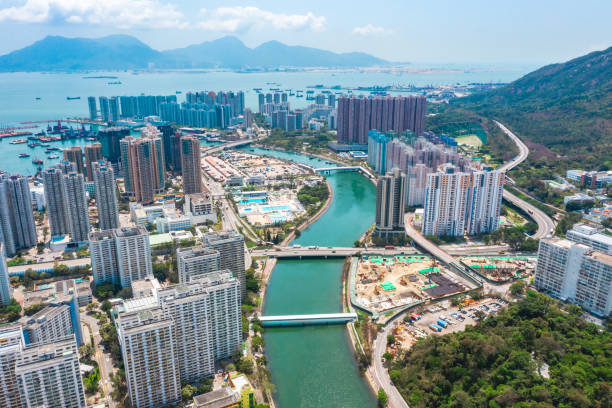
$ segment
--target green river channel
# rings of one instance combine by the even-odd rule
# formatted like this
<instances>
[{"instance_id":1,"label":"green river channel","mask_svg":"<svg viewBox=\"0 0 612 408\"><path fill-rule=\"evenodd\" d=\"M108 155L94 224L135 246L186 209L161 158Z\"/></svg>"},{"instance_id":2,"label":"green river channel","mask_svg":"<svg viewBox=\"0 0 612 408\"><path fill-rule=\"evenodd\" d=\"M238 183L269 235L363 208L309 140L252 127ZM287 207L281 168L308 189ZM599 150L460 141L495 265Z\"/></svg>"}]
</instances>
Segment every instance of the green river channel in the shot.
<instances>
[{"instance_id":1,"label":"green river channel","mask_svg":"<svg viewBox=\"0 0 612 408\"><path fill-rule=\"evenodd\" d=\"M275 401L278 408L318 407L376 407L376 400L365 380L360 376L348 334L345 325L268 328L265 332L265 352L276 388ZM280 260L274 270L269 282L263 311L263 315L279 315L342 312L342 289L341 274L344 260ZM327 246L350 246L373 222L375 207L375 187L363 176L355 172L342 172L327 177L334 193L334 198L328 211L304 232L292 244ZM329 167L332 163L298 154L252 148L244 150L291 160L315 167Z\"/></svg>"}]
</instances>

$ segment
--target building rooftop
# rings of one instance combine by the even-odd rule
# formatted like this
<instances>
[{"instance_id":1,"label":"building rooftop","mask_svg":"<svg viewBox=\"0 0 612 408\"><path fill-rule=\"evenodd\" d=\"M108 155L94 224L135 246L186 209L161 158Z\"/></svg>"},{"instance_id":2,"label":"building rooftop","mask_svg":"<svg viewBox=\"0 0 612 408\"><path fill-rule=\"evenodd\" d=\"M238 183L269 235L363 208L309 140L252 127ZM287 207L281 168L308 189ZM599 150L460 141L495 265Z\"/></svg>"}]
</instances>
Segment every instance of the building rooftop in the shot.
<instances>
[{"instance_id":1,"label":"building rooftop","mask_svg":"<svg viewBox=\"0 0 612 408\"><path fill-rule=\"evenodd\" d=\"M220 389L209 392L205 394L199 395L194 397L194 408L222 408L232 406L238 402L239 402L238 396L234 393L230 387L225 387Z\"/></svg>"}]
</instances>

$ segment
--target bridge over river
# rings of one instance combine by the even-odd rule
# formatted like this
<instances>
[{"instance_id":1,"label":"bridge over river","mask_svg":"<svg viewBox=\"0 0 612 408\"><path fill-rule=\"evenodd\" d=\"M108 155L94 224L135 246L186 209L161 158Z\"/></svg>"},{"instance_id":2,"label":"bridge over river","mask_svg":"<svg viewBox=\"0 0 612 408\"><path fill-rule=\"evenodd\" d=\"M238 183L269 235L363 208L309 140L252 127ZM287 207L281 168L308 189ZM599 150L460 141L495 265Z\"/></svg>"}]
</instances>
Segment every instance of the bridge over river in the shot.
<instances>
[{"instance_id":1,"label":"bridge over river","mask_svg":"<svg viewBox=\"0 0 612 408\"><path fill-rule=\"evenodd\" d=\"M317 314L295 315L267 316L262 316L258 318L262 323L263 327L294 326L319 325L343 324L357 320L357 313L330 313L328 314Z\"/></svg>"}]
</instances>

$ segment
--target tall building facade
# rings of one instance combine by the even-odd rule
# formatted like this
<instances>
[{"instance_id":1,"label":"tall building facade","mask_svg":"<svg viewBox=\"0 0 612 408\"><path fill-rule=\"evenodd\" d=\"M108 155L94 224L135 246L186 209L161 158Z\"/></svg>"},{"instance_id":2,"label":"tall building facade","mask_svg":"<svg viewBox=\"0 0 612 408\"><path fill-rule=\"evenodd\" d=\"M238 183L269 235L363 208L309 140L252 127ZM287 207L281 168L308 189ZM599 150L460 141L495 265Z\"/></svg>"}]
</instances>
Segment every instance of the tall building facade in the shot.
<instances>
[{"instance_id":1,"label":"tall building facade","mask_svg":"<svg viewBox=\"0 0 612 408\"><path fill-rule=\"evenodd\" d=\"M174 323L169 313L158 306L142 310L132 309L130 302L125 305L125 312L119 313L116 319L117 334L120 342L125 370L128 393L132 407L138 408L161 407L176 403L181 400L181 387L179 367L177 356Z\"/></svg>"},{"instance_id":2,"label":"tall building facade","mask_svg":"<svg viewBox=\"0 0 612 408\"><path fill-rule=\"evenodd\" d=\"M42 171L42 177L44 185L44 191L47 215L49 220L51 237L65 235L69 233L68 221L68 217L66 213L66 198L63 192L63 173L61 169L57 167L52 167Z\"/></svg>"},{"instance_id":3,"label":"tall building facade","mask_svg":"<svg viewBox=\"0 0 612 408\"><path fill-rule=\"evenodd\" d=\"M162 148L161 139L157 138L134 138L130 136L121 140L120 145L123 166L125 170L125 176L124 178L126 191L138 201L143 204L153 203L155 194L162 192L165 186L165 165L163 159L163 151L157 150Z\"/></svg>"},{"instance_id":4,"label":"tall building facade","mask_svg":"<svg viewBox=\"0 0 612 408\"><path fill-rule=\"evenodd\" d=\"M586 245L555 237L555 238L540 240L534 278L534 284L536 288L556 298L576 304L593 313L600 316L608 316L612 311L612 255L593 250L593 248Z\"/></svg>"},{"instance_id":5,"label":"tall building facade","mask_svg":"<svg viewBox=\"0 0 612 408\"><path fill-rule=\"evenodd\" d=\"M468 196L466 228L468 235L476 235L486 233L499 229L499 219L501 211L503 190L505 174L503 171L479 170L471 173Z\"/></svg>"},{"instance_id":6,"label":"tall building facade","mask_svg":"<svg viewBox=\"0 0 612 408\"><path fill-rule=\"evenodd\" d=\"M102 161L92 163L93 169L93 179L95 191L96 203L98 211L99 227L102 230L107 230L119 228L118 205L114 173L112 166L108 162Z\"/></svg>"},{"instance_id":7,"label":"tall building facade","mask_svg":"<svg viewBox=\"0 0 612 408\"><path fill-rule=\"evenodd\" d=\"M121 157L120 140L130 135L130 129L127 127L109 127L104 129L99 129L97 136L98 141L101 145L102 152L102 156L110 162L114 164L119 162Z\"/></svg>"},{"instance_id":8,"label":"tall building facade","mask_svg":"<svg viewBox=\"0 0 612 408\"><path fill-rule=\"evenodd\" d=\"M457 172L455 166L447 165L441 170L435 173L428 174L424 202L424 217L422 231L423 235L450 236L463 236L465 230L468 193L470 181L470 174L462 172Z\"/></svg>"},{"instance_id":9,"label":"tall building facade","mask_svg":"<svg viewBox=\"0 0 612 408\"><path fill-rule=\"evenodd\" d=\"M199 140L197 138L190 136L185 136L180 139L181 153L181 161L182 177L184 194L194 194L201 193L203 190L201 168L201 156Z\"/></svg>"},{"instance_id":10,"label":"tall building facade","mask_svg":"<svg viewBox=\"0 0 612 408\"><path fill-rule=\"evenodd\" d=\"M83 160L83 153L80 146L72 146L74 147L67 148L63 150L64 160L69 162L74 163L76 172L80 174L85 174L85 170Z\"/></svg>"},{"instance_id":11,"label":"tall building facade","mask_svg":"<svg viewBox=\"0 0 612 408\"><path fill-rule=\"evenodd\" d=\"M9 304L11 297L11 287L9 277L4 244L0 241L0 305L5 305Z\"/></svg>"},{"instance_id":12,"label":"tall building facade","mask_svg":"<svg viewBox=\"0 0 612 408\"><path fill-rule=\"evenodd\" d=\"M411 206L416 206L423 205L424 203L425 192L427 183L427 175L430 171L424 164L420 163L409 167L406 173L407 180L406 193L406 205Z\"/></svg>"},{"instance_id":13,"label":"tall building facade","mask_svg":"<svg viewBox=\"0 0 612 408\"><path fill-rule=\"evenodd\" d=\"M573 242L581 243L590 247L597 251L601 252L605 254L612 255L612 236L608 235L600 228L585 224L576 224L572 229L568 231L566 235L567 239Z\"/></svg>"},{"instance_id":14,"label":"tall building facade","mask_svg":"<svg viewBox=\"0 0 612 408\"><path fill-rule=\"evenodd\" d=\"M203 245L216 250L220 253L219 263L220 269L226 269L232 272L233 276L240 282L240 286L242 298L246 296L245 262L244 253L245 249L243 236L236 231L223 231L204 234L203 239Z\"/></svg>"},{"instance_id":15,"label":"tall building facade","mask_svg":"<svg viewBox=\"0 0 612 408\"><path fill-rule=\"evenodd\" d=\"M86 408L85 394L79 367L78 350L74 337L67 337L53 342L33 344L25 347L20 354L15 365L15 374L23 407L51 407Z\"/></svg>"},{"instance_id":16,"label":"tall building facade","mask_svg":"<svg viewBox=\"0 0 612 408\"><path fill-rule=\"evenodd\" d=\"M201 247L194 247L181 249L177 249L177 257L178 277L180 283L189 283L193 278L215 272L221 269L220 264L220 252L214 249L200 246Z\"/></svg>"},{"instance_id":17,"label":"tall building facade","mask_svg":"<svg viewBox=\"0 0 612 408\"><path fill-rule=\"evenodd\" d=\"M92 163L94 163L103 160L102 149L102 145L98 142L91 144L84 147L85 162L86 166L87 178L88 181L93 181L93 174Z\"/></svg>"},{"instance_id":18,"label":"tall building facade","mask_svg":"<svg viewBox=\"0 0 612 408\"><path fill-rule=\"evenodd\" d=\"M119 99L116 97L111 97L109 100L109 118L111 122L117 122L119 119L120 110L119 109Z\"/></svg>"},{"instance_id":19,"label":"tall building facade","mask_svg":"<svg viewBox=\"0 0 612 408\"><path fill-rule=\"evenodd\" d=\"M104 230L97 232L91 232L89 236L89 246L94 284L98 285L109 282L119 286L121 283L117 262L117 250L114 230Z\"/></svg>"},{"instance_id":20,"label":"tall building facade","mask_svg":"<svg viewBox=\"0 0 612 408\"><path fill-rule=\"evenodd\" d=\"M102 121L107 122L111 121L110 120L110 112L109 101L107 97L101 96L99 99L100 110L100 114Z\"/></svg>"},{"instance_id":21,"label":"tall building facade","mask_svg":"<svg viewBox=\"0 0 612 408\"><path fill-rule=\"evenodd\" d=\"M90 228L90 223L87 199L85 189L84 179L83 175L74 172L63 175L63 179L62 190L64 195L66 207L66 213L68 216L68 225L72 241L77 242L87 242Z\"/></svg>"},{"instance_id":22,"label":"tall building facade","mask_svg":"<svg viewBox=\"0 0 612 408\"><path fill-rule=\"evenodd\" d=\"M404 226L404 222L406 175L396 168L394 168L386 175L380 177L377 183L376 217L375 234L381 237L386 237L395 234L405 234Z\"/></svg>"},{"instance_id":23,"label":"tall building facade","mask_svg":"<svg viewBox=\"0 0 612 408\"><path fill-rule=\"evenodd\" d=\"M214 373L214 350L212 338L209 305L209 295L200 284L180 284L158 290L157 296L162 307L172 318L174 325L176 351L181 381L196 382Z\"/></svg>"},{"instance_id":24,"label":"tall building facade","mask_svg":"<svg viewBox=\"0 0 612 408\"><path fill-rule=\"evenodd\" d=\"M15 375L15 364L25 344L23 336L22 328L20 324L8 324L0 326L0 406L7 408L21 408L22 406L17 379Z\"/></svg>"},{"instance_id":25,"label":"tall building facade","mask_svg":"<svg viewBox=\"0 0 612 408\"><path fill-rule=\"evenodd\" d=\"M89 99L88 100L89 116L91 120L95 120L97 117L97 108L96 101L95 97L91 96L87 98Z\"/></svg>"},{"instance_id":26,"label":"tall building facade","mask_svg":"<svg viewBox=\"0 0 612 408\"><path fill-rule=\"evenodd\" d=\"M7 256L13 256L18 249L26 248L30 248L36 245L37 239L32 207L31 198L27 177L16 175L8 176L0 174L0 239L5 245L6 252Z\"/></svg>"},{"instance_id":27,"label":"tall building facade","mask_svg":"<svg viewBox=\"0 0 612 408\"><path fill-rule=\"evenodd\" d=\"M80 327L74 327L71 313L70 306L65 304L55 304L46 307L35 314L25 319L27 324L23 331L28 334L29 343L49 342L67 336L76 335L75 330L80 330Z\"/></svg>"},{"instance_id":28,"label":"tall building facade","mask_svg":"<svg viewBox=\"0 0 612 408\"><path fill-rule=\"evenodd\" d=\"M378 174L385 174L387 171L387 144L392 140L397 137L397 134L393 132L382 133L376 130L370 130L368 133L368 157L367 162Z\"/></svg>"},{"instance_id":29,"label":"tall building facade","mask_svg":"<svg viewBox=\"0 0 612 408\"><path fill-rule=\"evenodd\" d=\"M419 136L424 130L426 103L425 97L420 96L398 97L381 97L367 98L347 97L343 96L338 99L338 115L337 119L338 143L343 144L367 144L368 132L375 129L381 132L392 130L399 134L406 130L410 130Z\"/></svg>"}]
</instances>

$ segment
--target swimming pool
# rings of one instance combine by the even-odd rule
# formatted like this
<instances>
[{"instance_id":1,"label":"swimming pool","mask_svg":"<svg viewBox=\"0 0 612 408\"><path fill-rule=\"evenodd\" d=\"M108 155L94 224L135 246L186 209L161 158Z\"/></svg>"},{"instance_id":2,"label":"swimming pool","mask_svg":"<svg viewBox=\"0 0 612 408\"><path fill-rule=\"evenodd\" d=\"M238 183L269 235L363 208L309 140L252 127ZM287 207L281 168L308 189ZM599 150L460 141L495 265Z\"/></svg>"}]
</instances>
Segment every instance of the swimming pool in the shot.
<instances>
[{"instance_id":1,"label":"swimming pool","mask_svg":"<svg viewBox=\"0 0 612 408\"><path fill-rule=\"evenodd\" d=\"M291 207L286 205L282 205L272 206L264 205L266 206L261 206L261 211L265 213L269 212L280 211L290 211L291 209Z\"/></svg>"},{"instance_id":2,"label":"swimming pool","mask_svg":"<svg viewBox=\"0 0 612 408\"><path fill-rule=\"evenodd\" d=\"M266 198L251 198L253 199L242 200L237 203L243 205L249 204L256 203L264 203L267 201Z\"/></svg>"}]
</instances>

